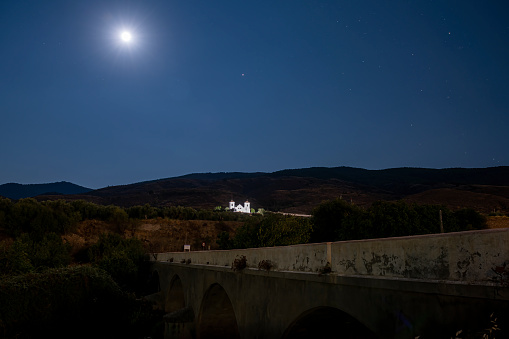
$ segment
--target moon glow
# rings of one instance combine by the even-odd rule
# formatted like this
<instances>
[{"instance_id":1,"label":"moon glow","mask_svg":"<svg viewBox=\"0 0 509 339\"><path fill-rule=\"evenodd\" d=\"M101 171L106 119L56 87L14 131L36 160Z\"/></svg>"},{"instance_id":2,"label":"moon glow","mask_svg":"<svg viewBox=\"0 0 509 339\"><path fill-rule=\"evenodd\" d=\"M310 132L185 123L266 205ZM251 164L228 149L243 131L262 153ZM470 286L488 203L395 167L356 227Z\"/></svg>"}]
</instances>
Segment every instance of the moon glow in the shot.
<instances>
[{"instance_id":1,"label":"moon glow","mask_svg":"<svg viewBox=\"0 0 509 339\"><path fill-rule=\"evenodd\" d=\"M132 40L132 36L130 32L126 31L123 31L120 36L120 37L122 41L127 43L131 41Z\"/></svg>"}]
</instances>

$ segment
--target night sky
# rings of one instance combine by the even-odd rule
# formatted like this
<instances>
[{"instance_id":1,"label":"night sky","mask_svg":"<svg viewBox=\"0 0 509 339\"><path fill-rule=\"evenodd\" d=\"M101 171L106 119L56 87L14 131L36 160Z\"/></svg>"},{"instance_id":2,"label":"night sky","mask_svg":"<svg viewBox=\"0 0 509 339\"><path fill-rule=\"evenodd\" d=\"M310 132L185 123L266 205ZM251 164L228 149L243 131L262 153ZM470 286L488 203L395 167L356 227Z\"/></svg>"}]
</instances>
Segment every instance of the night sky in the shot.
<instances>
[{"instance_id":1,"label":"night sky","mask_svg":"<svg viewBox=\"0 0 509 339\"><path fill-rule=\"evenodd\" d=\"M178 0L150 1L79 1L1 0L0 9L0 184L11 182L28 184L69 181L92 189L201 172L270 172L292 168L349 166L370 169L402 167L450 168L508 166L509 158L509 1L210 1ZM128 43L120 38L124 29L133 35Z\"/></svg>"}]
</instances>

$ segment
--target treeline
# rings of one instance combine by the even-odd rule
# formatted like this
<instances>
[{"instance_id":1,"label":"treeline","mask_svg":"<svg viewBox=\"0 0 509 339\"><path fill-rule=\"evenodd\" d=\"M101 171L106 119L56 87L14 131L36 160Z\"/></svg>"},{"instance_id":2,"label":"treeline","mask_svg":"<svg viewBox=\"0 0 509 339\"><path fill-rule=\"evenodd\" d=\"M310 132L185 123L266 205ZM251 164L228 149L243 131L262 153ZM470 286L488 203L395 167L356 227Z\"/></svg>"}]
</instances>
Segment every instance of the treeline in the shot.
<instances>
[{"instance_id":1,"label":"treeline","mask_svg":"<svg viewBox=\"0 0 509 339\"><path fill-rule=\"evenodd\" d=\"M239 220L248 219L247 215L217 210L197 210L187 207L154 207L147 205L124 208L112 205L104 206L81 200L69 202L61 200L39 202L31 197L14 201L0 197L0 231L5 233L13 239L0 242L0 275L19 274L31 272L47 268L65 267L73 262L70 246L62 240L62 236L75 231L79 222L86 220L98 220L107 222L112 226L112 230L120 234L129 227L135 225L137 219L165 218L183 220ZM79 263L93 263L111 273L118 283L125 285L129 278L136 280L136 268L141 262L143 248L137 240L127 239L112 234L101 238L96 245L79 253Z\"/></svg>"},{"instance_id":2,"label":"treeline","mask_svg":"<svg viewBox=\"0 0 509 339\"><path fill-rule=\"evenodd\" d=\"M486 228L486 218L472 209L461 209L453 212L445 206L437 205L424 205L410 204L402 201L392 202L380 201L373 203L368 209L363 209L339 199L324 202L314 210L312 219L313 231L311 240L315 242L328 241L336 241L416 235L439 233L444 232L454 232L478 229Z\"/></svg>"},{"instance_id":3,"label":"treeline","mask_svg":"<svg viewBox=\"0 0 509 339\"><path fill-rule=\"evenodd\" d=\"M0 199L0 229L7 233L12 238L0 242L0 276L22 274L43 270L49 268L59 268L69 266L73 261L69 244L63 241L62 236L75 230L77 223L83 220L92 219L107 221L120 226L116 230L122 229L121 225L129 224L129 216L126 210L117 206L102 206L82 201L66 202L62 200L39 202L31 197L14 202L8 199ZM135 238L127 239L118 234L112 233L106 233L101 235L98 242L85 249L80 258L80 263L91 264L107 271L120 286L133 290L137 288L139 268L148 257L140 240Z\"/></svg>"},{"instance_id":4,"label":"treeline","mask_svg":"<svg viewBox=\"0 0 509 339\"><path fill-rule=\"evenodd\" d=\"M134 206L126 208L125 210L129 218L138 219L144 219L163 218L179 220L198 220L221 221L244 221L249 219L249 215L241 213L236 213L217 207L213 210L203 209L195 209L190 207L176 206L172 206L156 207L146 204L142 206Z\"/></svg>"},{"instance_id":5,"label":"treeline","mask_svg":"<svg viewBox=\"0 0 509 339\"><path fill-rule=\"evenodd\" d=\"M379 238L451 232L481 229L486 228L486 218L472 209L461 209L453 212L445 206L408 204L402 201L394 202L379 201L364 209L339 199L324 202L312 211L312 218L306 218L269 213L264 217L253 217L237 230L235 236L231 237L229 233L223 232L218 235L217 244L223 249L246 248L287 245L314 242L321 242Z\"/></svg>"},{"instance_id":6,"label":"treeline","mask_svg":"<svg viewBox=\"0 0 509 339\"><path fill-rule=\"evenodd\" d=\"M120 225L126 224L131 219L141 219L164 218L182 220L240 221L247 219L246 215L239 213L234 213L218 210L197 210L193 208L180 206L162 207L154 207L147 204L140 206L135 206L124 208L112 205L104 206L81 200L67 202L63 200L47 201L40 202L32 198L21 199L15 202L5 198L0 198L0 228L4 229L9 235L16 237L23 233L30 233L32 237L40 239L47 233L65 234L74 230L78 222L85 220L101 220Z\"/></svg>"}]
</instances>

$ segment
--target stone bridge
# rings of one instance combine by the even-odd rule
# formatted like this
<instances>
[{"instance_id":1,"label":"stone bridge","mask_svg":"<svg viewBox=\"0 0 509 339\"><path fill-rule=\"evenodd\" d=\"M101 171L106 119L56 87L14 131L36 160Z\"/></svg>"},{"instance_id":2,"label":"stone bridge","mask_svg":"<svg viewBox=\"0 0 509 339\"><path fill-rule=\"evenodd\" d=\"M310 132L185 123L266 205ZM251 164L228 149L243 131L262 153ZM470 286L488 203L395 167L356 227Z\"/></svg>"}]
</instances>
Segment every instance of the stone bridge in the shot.
<instances>
[{"instance_id":1,"label":"stone bridge","mask_svg":"<svg viewBox=\"0 0 509 339\"><path fill-rule=\"evenodd\" d=\"M419 236L298 245L292 246L238 250L161 253L152 255L151 268L157 292L146 297L165 311L165 338L304 338L326 336L353 338L450 338L458 330L478 327L489 321L490 314L509 314L509 229L498 229Z\"/></svg>"}]
</instances>

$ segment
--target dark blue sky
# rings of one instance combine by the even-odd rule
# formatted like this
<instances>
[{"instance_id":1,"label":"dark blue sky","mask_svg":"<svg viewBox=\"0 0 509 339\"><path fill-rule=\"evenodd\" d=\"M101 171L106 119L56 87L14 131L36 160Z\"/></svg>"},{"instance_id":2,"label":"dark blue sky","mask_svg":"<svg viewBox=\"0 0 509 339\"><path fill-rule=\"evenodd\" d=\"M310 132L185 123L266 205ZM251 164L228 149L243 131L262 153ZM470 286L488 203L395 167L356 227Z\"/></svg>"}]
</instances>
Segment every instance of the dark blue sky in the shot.
<instances>
[{"instance_id":1,"label":"dark blue sky","mask_svg":"<svg viewBox=\"0 0 509 339\"><path fill-rule=\"evenodd\" d=\"M509 3L505 1L174 1L41 1L5 0L0 2L0 182L42 183L66 180L92 188L170 177L196 172L269 172L289 168L350 166L371 169L402 167L485 167L509 165ZM127 45L118 38L122 29L130 30L134 39Z\"/></svg>"}]
</instances>

